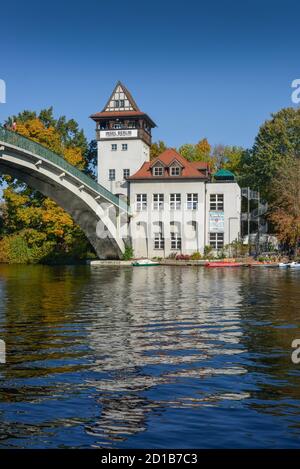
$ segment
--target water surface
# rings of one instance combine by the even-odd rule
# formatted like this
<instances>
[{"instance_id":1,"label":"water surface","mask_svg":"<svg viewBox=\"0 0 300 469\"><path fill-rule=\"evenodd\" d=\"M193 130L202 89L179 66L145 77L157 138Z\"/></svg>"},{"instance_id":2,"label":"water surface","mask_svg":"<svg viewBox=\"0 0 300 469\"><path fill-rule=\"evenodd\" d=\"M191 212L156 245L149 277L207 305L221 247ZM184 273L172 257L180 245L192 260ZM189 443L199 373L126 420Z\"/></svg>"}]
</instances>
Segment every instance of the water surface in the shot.
<instances>
[{"instance_id":1,"label":"water surface","mask_svg":"<svg viewBox=\"0 0 300 469\"><path fill-rule=\"evenodd\" d=\"M300 366L291 362L291 342L300 336L300 272L282 271L278 269L207 269L199 267L156 267L148 268L12 266L1 265L0 270L0 337L7 343L7 364L0 366L0 448L127 448L197 447L202 448L300 448Z\"/></svg>"}]
</instances>

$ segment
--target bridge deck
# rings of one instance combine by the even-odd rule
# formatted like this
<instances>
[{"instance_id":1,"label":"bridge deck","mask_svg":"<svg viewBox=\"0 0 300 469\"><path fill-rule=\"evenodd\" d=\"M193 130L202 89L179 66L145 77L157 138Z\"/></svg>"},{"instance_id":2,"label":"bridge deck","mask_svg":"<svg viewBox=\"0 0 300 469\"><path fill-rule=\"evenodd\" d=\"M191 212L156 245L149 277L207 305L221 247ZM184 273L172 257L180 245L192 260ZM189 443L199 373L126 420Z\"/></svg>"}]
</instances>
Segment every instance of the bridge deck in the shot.
<instances>
[{"instance_id":1,"label":"bridge deck","mask_svg":"<svg viewBox=\"0 0 300 469\"><path fill-rule=\"evenodd\" d=\"M90 177L69 163L61 156L52 151L40 144L20 135L20 134L8 130L0 126L0 145L10 145L29 152L42 158L59 167L64 171L79 179L83 184L96 193L126 213L130 213L130 208L124 201L120 199Z\"/></svg>"}]
</instances>

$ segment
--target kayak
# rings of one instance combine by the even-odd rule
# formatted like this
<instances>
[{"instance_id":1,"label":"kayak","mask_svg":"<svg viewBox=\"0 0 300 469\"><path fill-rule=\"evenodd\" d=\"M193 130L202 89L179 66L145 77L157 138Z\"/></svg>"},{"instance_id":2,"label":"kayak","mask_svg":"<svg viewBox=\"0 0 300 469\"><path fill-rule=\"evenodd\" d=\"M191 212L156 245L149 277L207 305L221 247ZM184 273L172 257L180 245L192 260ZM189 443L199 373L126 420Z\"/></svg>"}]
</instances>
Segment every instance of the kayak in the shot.
<instances>
[{"instance_id":1,"label":"kayak","mask_svg":"<svg viewBox=\"0 0 300 469\"><path fill-rule=\"evenodd\" d=\"M240 267L244 265L243 263L233 262L208 262L204 265L207 267Z\"/></svg>"}]
</instances>

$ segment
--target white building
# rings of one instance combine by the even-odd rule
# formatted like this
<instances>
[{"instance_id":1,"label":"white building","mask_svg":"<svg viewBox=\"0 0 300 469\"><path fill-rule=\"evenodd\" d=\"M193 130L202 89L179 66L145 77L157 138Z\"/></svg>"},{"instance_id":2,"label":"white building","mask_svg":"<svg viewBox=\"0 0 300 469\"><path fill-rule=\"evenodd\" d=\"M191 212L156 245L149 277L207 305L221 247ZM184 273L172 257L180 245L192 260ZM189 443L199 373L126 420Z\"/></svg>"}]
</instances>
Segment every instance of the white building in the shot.
<instances>
[{"instance_id":1,"label":"white building","mask_svg":"<svg viewBox=\"0 0 300 469\"><path fill-rule=\"evenodd\" d=\"M221 169L212 179L208 162L189 162L173 149L168 149L150 162L151 129L156 126L147 114L141 112L127 89L119 81L103 111L92 115L97 125L96 129L98 145L98 182L114 193L126 197L133 210L133 215L129 221L129 231L135 257L166 257L175 253L190 254L197 252L203 253L205 245L210 245L216 252L240 237L241 191L232 173Z\"/></svg>"}]
</instances>

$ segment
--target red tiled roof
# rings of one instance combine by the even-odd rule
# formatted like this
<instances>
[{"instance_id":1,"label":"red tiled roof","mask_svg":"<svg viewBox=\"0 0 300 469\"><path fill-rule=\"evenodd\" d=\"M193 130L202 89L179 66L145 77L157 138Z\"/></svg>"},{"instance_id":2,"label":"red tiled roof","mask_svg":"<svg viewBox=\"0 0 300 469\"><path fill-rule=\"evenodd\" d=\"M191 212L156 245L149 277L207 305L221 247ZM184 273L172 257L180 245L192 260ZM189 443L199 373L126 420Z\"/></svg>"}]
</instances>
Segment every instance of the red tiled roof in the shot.
<instances>
[{"instance_id":1,"label":"red tiled roof","mask_svg":"<svg viewBox=\"0 0 300 469\"><path fill-rule=\"evenodd\" d=\"M140 111L133 111L127 110L129 111L106 111L100 112L93 114L90 116L91 118L104 117L115 117L124 116L122 117L131 116L143 116L146 114Z\"/></svg>"},{"instance_id":2,"label":"red tiled roof","mask_svg":"<svg viewBox=\"0 0 300 469\"><path fill-rule=\"evenodd\" d=\"M90 115L90 119L91 118L95 121L102 118L111 118L113 119L119 117L143 117L148 120L153 127L156 127L156 125L152 119L146 114L140 111L102 111L104 112L100 112Z\"/></svg>"},{"instance_id":3,"label":"red tiled roof","mask_svg":"<svg viewBox=\"0 0 300 469\"><path fill-rule=\"evenodd\" d=\"M167 149L161 154L150 162L145 162L137 172L128 178L129 180L146 179L151 179L156 180L173 178L171 179L184 179L188 178L197 179L207 179L206 171L210 172L209 164L205 162L195 162L191 163L173 149ZM176 159L182 167L181 176L171 176L169 173L168 168ZM160 162L164 165L164 176L153 176L152 171L154 165Z\"/></svg>"}]
</instances>

